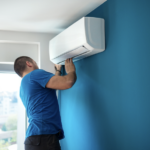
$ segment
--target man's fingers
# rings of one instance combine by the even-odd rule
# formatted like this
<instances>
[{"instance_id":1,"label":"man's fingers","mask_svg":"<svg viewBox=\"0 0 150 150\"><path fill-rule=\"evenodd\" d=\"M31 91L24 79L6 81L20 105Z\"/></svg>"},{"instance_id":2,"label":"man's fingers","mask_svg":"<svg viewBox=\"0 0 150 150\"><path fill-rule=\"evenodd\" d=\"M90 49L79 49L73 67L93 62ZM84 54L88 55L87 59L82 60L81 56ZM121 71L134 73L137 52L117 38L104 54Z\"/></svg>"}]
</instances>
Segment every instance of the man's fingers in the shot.
<instances>
[{"instance_id":1,"label":"man's fingers","mask_svg":"<svg viewBox=\"0 0 150 150\"><path fill-rule=\"evenodd\" d=\"M70 62L69 61L69 57L67 60L66 58L66 63Z\"/></svg>"},{"instance_id":2,"label":"man's fingers","mask_svg":"<svg viewBox=\"0 0 150 150\"><path fill-rule=\"evenodd\" d=\"M69 62L71 62L71 58L69 58Z\"/></svg>"},{"instance_id":3,"label":"man's fingers","mask_svg":"<svg viewBox=\"0 0 150 150\"><path fill-rule=\"evenodd\" d=\"M66 62L67 64L68 60L67 58L65 62Z\"/></svg>"},{"instance_id":4,"label":"man's fingers","mask_svg":"<svg viewBox=\"0 0 150 150\"><path fill-rule=\"evenodd\" d=\"M70 60L71 63L73 63L72 57Z\"/></svg>"},{"instance_id":5,"label":"man's fingers","mask_svg":"<svg viewBox=\"0 0 150 150\"><path fill-rule=\"evenodd\" d=\"M73 59L72 61L73 58L69 58L67 59L66 59L65 63L73 63Z\"/></svg>"}]
</instances>

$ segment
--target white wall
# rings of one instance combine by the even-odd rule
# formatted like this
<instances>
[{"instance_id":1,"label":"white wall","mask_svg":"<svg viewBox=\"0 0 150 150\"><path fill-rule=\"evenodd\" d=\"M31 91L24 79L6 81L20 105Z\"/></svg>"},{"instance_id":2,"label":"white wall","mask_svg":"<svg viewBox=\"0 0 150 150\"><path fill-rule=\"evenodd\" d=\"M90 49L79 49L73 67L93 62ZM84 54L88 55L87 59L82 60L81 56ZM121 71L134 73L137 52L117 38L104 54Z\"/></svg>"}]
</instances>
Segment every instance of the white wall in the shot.
<instances>
[{"instance_id":1,"label":"white wall","mask_svg":"<svg viewBox=\"0 0 150 150\"><path fill-rule=\"evenodd\" d=\"M43 69L50 72L55 73L54 69L54 65L51 61L50 63L49 56L49 43L50 39L52 39L55 35L56 37L56 34L44 33L38 33L22 32L6 31L0 31L0 41L9 41L16 42L20 43L18 42L27 43L39 43L40 49L40 65L41 69Z\"/></svg>"},{"instance_id":2,"label":"white wall","mask_svg":"<svg viewBox=\"0 0 150 150\"><path fill-rule=\"evenodd\" d=\"M1 43L0 41L0 63L5 62L9 63L14 62L17 57L22 56L28 56L35 60L37 62L39 62L38 58L39 59L38 53L39 55L38 48L38 44L28 44L12 43Z\"/></svg>"}]
</instances>

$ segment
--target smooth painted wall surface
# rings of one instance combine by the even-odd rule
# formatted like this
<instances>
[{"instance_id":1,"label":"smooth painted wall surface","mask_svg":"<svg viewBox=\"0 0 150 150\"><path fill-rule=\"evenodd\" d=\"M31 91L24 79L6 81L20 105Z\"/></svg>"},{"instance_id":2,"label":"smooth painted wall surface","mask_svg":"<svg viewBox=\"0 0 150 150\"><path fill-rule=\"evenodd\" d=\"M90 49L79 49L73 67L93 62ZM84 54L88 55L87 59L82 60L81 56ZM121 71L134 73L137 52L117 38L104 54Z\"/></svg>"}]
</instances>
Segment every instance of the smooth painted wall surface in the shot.
<instances>
[{"instance_id":1,"label":"smooth painted wall surface","mask_svg":"<svg viewBox=\"0 0 150 150\"><path fill-rule=\"evenodd\" d=\"M63 126L65 134L65 139L61 140L61 144L62 150L150 150L150 16L150 0L109 0L88 15L87 16L105 18L106 27L106 50L102 53L83 59L75 63L78 79L74 86L70 89L59 92L59 101Z\"/></svg>"},{"instance_id":2,"label":"smooth painted wall surface","mask_svg":"<svg viewBox=\"0 0 150 150\"><path fill-rule=\"evenodd\" d=\"M24 32L8 31L4 31L0 30L0 42L6 41L6 42L10 41L18 43L29 43L33 44L35 43L39 43L40 53L40 68L50 72L55 73L54 66L54 65L51 61L50 63L49 54L49 42L55 35L56 37L56 34L50 33L40 33Z\"/></svg>"},{"instance_id":3,"label":"smooth painted wall surface","mask_svg":"<svg viewBox=\"0 0 150 150\"><path fill-rule=\"evenodd\" d=\"M1 43L0 41L0 63L3 62L10 62L10 63L15 61L17 57L22 56L29 56L35 60L36 62L40 61L37 59L39 59L38 54L39 54L38 49L38 45L36 44L27 44L11 43Z\"/></svg>"}]
</instances>

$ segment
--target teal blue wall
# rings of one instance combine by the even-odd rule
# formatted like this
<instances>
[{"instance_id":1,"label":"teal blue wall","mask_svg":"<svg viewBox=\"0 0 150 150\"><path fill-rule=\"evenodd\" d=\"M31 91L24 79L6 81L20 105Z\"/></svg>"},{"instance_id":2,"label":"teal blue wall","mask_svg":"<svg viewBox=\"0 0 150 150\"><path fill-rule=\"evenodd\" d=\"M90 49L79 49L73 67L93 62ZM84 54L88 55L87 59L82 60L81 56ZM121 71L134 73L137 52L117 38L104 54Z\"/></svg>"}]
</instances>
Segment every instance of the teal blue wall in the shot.
<instances>
[{"instance_id":1,"label":"teal blue wall","mask_svg":"<svg viewBox=\"0 0 150 150\"><path fill-rule=\"evenodd\" d=\"M75 63L78 79L74 86L68 90L64 90L59 93L59 99L61 115L65 134L65 139L61 140L61 144L62 150L150 150L150 0L109 0L88 15L87 16L105 18L106 27L106 50L102 53L83 59Z\"/></svg>"}]
</instances>

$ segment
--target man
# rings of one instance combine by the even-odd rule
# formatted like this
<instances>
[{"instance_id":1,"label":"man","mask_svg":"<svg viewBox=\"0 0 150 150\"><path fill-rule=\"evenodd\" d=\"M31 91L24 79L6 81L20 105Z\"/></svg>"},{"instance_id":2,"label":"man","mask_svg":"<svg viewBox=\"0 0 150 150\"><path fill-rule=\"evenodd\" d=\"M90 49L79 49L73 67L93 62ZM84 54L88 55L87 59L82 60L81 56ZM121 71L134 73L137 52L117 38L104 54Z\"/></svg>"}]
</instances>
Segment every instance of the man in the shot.
<instances>
[{"instance_id":1,"label":"man","mask_svg":"<svg viewBox=\"0 0 150 150\"><path fill-rule=\"evenodd\" d=\"M16 59L14 65L14 69L17 74L22 78L20 89L20 97L26 109L28 118L29 118L29 126L26 133L26 139L24 143L25 145L25 150L61 150L60 146L59 141L60 140L64 138L64 132L62 126L59 109L58 103L56 95L56 89L61 90L68 89L72 87L76 81L76 73L74 64L72 60L73 59L67 59L65 62L65 68L67 75L63 76L60 76L61 70L61 65L55 65L56 69L56 73L55 75L38 68L36 62L32 59L28 57L24 56L23 56Z\"/></svg>"}]
</instances>

